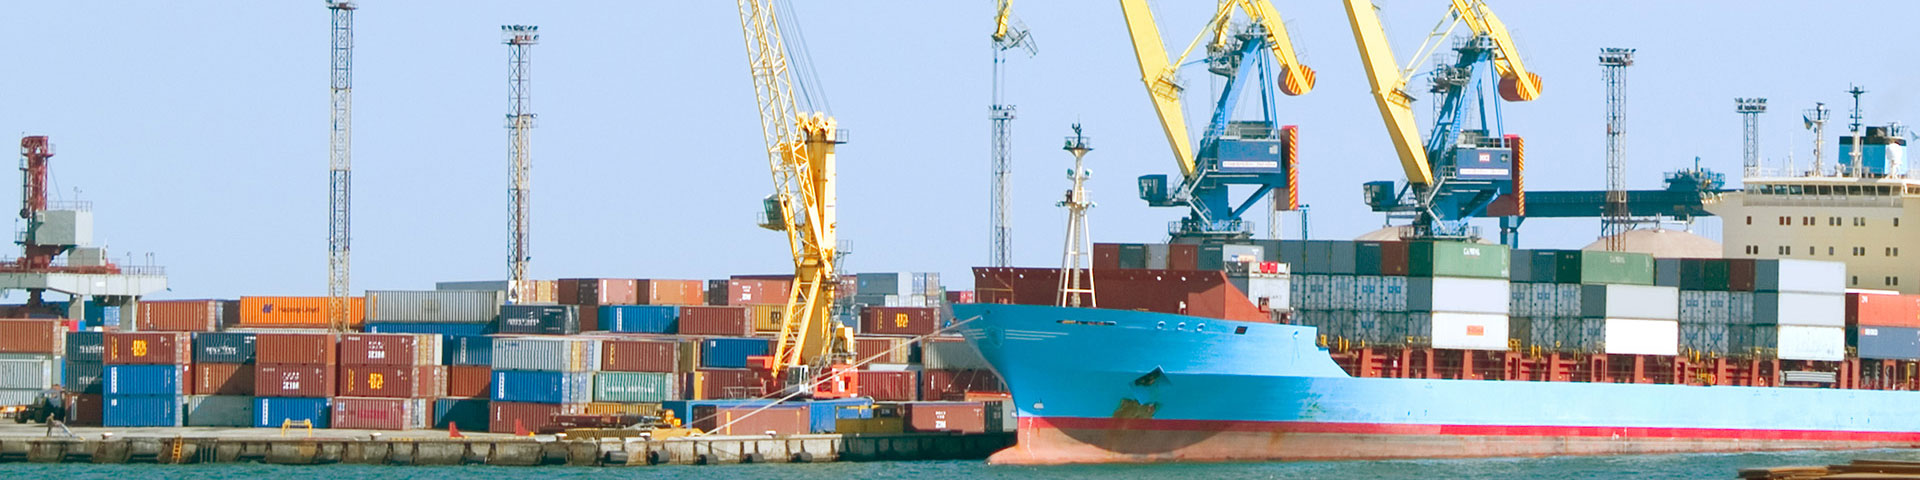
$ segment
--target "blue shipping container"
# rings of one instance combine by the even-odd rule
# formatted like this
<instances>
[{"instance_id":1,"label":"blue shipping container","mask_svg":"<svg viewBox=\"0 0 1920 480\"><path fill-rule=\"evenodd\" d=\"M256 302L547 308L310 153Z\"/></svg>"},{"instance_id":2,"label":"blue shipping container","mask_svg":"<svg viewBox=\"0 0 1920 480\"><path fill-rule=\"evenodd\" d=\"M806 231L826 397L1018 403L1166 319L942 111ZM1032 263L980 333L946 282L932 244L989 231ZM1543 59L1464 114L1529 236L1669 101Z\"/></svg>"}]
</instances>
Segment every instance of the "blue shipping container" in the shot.
<instances>
[{"instance_id":1,"label":"blue shipping container","mask_svg":"<svg viewBox=\"0 0 1920 480\"><path fill-rule=\"evenodd\" d=\"M104 370L103 364L98 361L76 361L68 360L62 368L62 386L68 392L84 394L104 394L104 386L103 382Z\"/></svg>"},{"instance_id":2,"label":"blue shipping container","mask_svg":"<svg viewBox=\"0 0 1920 480\"><path fill-rule=\"evenodd\" d=\"M187 367L176 365L108 365L105 369L104 382L106 395L181 395L185 393L184 388Z\"/></svg>"},{"instance_id":3,"label":"blue shipping container","mask_svg":"<svg viewBox=\"0 0 1920 480\"><path fill-rule=\"evenodd\" d=\"M84 306L83 323L85 327L116 327L120 325L122 308L118 306L110 306L95 302L86 302Z\"/></svg>"},{"instance_id":4,"label":"blue shipping container","mask_svg":"<svg viewBox=\"0 0 1920 480\"><path fill-rule=\"evenodd\" d=\"M184 397L173 395L109 395L104 398L102 417L104 427L175 427L183 425Z\"/></svg>"},{"instance_id":5,"label":"blue shipping container","mask_svg":"<svg viewBox=\"0 0 1920 480\"><path fill-rule=\"evenodd\" d=\"M255 399L254 410L254 428L278 428L289 422L297 423L311 420L313 428L328 428L330 423L331 399L327 398L260 397Z\"/></svg>"},{"instance_id":6,"label":"blue shipping container","mask_svg":"<svg viewBox=\"0 0 1920 480\"><path fill-rule=\"evenodd\" d=\"M703 341L700 356L702 366L709 368L747 368L747 356L769 355L770 347L770 339L750 338L711 338Z\"/></svg>"},{"instance_id":7,"label":"blue shipping container","mask_svg":"<svg viewBox=\"0 0 1920 480\"><path fill-rule=\"evenodd\" d=\"M560 372L495 370L493 376L491 400L495 401L508 402L563 404L588 403L592 397L592 372Z\"/></svg>"},{"instance_id":8,"label":"blue shipping container","mask_svg":"<svg viewBox=\"0 0 1920 480\"><path fill-rule=\"evenodd\" d=\"M104 357L103 334L99 332L71 332L66 335L65 357L70 361L93 362L102 362Z\"/></svg>"},{"instance_id":9,"label":"blue shipping container","mask_svg":"<svg viewBox=\"0 0 1920 480\"><path fill-rule=\"evenodd\" d=\"M194 348L193 361L199 363L248 364L256 362L255 335L251 333L225 333L203 332L193 334L193 344Z\"/></svg>"},{"instance_id":10,"label":"blue shipping container","mask_svg":"<svg viewBox=\"0 0 1920 480\"><path fill-rule=\"evenodd\" d=\"M674 333L678 331L677 327L680 311L679 306L651 305L619 305L599 307L597 320L600 328L613 332L634 333Z\"/></svg>"},{"instance_id":11,"label":"blue shipping container","mask_svg":"<svg viewBox=\"0 0 1920 480\"><path fill-rule=\"evenodd\" d=\"M438 429L448 428L450 424L464 431L482 432L488 430L490 423L490 402L485 399L440 399L435 402L433 422L433 428Z\"/></svg>"},{"instance_id":12,"label":"blue shipping container","mask_svg":"<svg viewBox=\"0 0 1920 480\"><path fill-rule=\"evenodd\" d=\"M872 418L872 412L873 400L869 397L828 400L813 400L809 402L811 415L811 433L835 433L837 419L857 419Z\"/></svg>"},{"instance_id":13,"label":"blue shipping container","mask_svg":"<svg viewBox=\"0 0 1920 480\"><path fill-rule=\"evenodd\" d=\"M1880 359L1905 360L1920 359L1920 329L1899 327L1857 325L1849 328L1848 333L1857 349L1859 357L1865 359Z\"/></svg>"},{"instance_id":14,"label":"blue shipping container","mask_svg":"<svg viewBox=\"0 0 1920 480\"><path fill-rule=\"evenodd\" d=\"M691 424L695 419L691 418L691 411L697 406L757 406L775 403L767 399L711 399L709 400L673 400L662 402L662 409L670 412L687 424Z\"/></svg>"},{"instance_id":15,"label":"blue shipping container","mask_svg":"<svg viewBox=\"0 0 1920 480\"><path fill-rule=\"evenodd\" d=\"M490 366L492 362L492 338L480 335L451 335L446 337L446 341L443 346L446 364L464 366Z\"/></svg>"}]
</instances>

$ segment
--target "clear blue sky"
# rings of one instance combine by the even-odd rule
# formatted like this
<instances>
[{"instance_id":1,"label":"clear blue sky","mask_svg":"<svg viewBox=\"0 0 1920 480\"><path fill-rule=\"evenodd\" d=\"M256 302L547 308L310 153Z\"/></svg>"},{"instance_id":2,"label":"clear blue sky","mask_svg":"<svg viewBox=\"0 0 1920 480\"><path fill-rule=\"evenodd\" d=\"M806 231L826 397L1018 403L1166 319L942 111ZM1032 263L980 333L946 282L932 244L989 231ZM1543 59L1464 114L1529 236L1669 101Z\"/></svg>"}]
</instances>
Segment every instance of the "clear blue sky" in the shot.
<instances>
[{"instance_id":1,"label":"clear blue sky","mask_svg":"<svg viewBox=\"0 0 1920 480\"><path fill-rule=\"evenodd\" d=\"M506 236L505 52L497 28L503 24L539 24L543 38L534 55L534 273L537 277L596 276L704 278L788 270L783 237L751 225L760 198L770 189L734 2L439 2L367 0L356 17L353 288L429 289L436 280L503 279ZM119 255L153 252L171 274L172 298L323 294L325 287L328 13L321 2L23 2L10 6L1 44L10 70L0 81L0 131L53 136L58 198L94 201L97 237ZM1794 144L1804 165L1811 141L1799 127L1799 111L1824 100L1843 118L1849 81L1866 85L1868 121L1920 120L1912 21L1920 12L1912 2L1507 2L1493 5L1515 33L1529 66L1545 78L1545 95L1534 103L1505 106L1508 129L1528 137L1530 189L1601 189L1603 108L1597 48L1638 47L1638 64L1629 71L1629 181L1635 188L1657 188L1661 172L1688 165L1695 155L1720 171L1737 171L1740 137L1732 97L1769 96L1774 111L1764 118L1764 154L1779 160ZM854 271L938 271L960 286L985 257L991 2L798 1L799 16L837 116L854 138L840 150L840 232L855 246ZM1180 211L1148 208L1134 196L1133 177L1175 170L1141 83L1115 1L1021 1L1015 8L1039 39L1040 56L1012 60L1009 101L1016 104L1015 242L1017 263L1040 266L1058 262L1063 219L1055 205L1070 157L1057 149L1071 122L1082 121L1095 141L1092 227L1098 241L1155 242ZM1315 238L1350 238L1380 224L1360 203L1360 182L1401 176L1370 98L1340 3L1276 0L1307 63L1320 72L1317 90L1282 102L1282 115L1302 128L1303 200L1312 205ZM1446 8L1442 0L1380 0L1390 34L1403 60ZM1197 31L1213 1L1156 1L1162 31L1178 49ZM1567 248L1591 242L1598 222L1534 221L1526 245ZM1209 97L1208 76L1198 69L1185 73L1197 103Z\"/></svg>"}]
</instances>

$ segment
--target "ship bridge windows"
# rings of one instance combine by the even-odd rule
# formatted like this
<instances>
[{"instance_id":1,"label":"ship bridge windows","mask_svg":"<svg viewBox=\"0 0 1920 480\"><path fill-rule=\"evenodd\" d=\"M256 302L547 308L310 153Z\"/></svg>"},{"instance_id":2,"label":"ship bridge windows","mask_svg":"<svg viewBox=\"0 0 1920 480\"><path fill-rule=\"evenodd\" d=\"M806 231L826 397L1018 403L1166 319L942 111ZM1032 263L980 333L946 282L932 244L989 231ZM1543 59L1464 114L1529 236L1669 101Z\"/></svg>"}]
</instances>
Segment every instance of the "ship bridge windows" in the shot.
<instances>
[{"instance_id":1,"label":"ship bridge windows","mask_svg":"<svg viewBox=\"0 0 1920 480\"><path fill-rule=\"evenodd\" d=\"M1779 246L1777 249L1777 254L1785 256L1791 255L1791 247L1787 246Z\"/></svg>"}]
</instances>

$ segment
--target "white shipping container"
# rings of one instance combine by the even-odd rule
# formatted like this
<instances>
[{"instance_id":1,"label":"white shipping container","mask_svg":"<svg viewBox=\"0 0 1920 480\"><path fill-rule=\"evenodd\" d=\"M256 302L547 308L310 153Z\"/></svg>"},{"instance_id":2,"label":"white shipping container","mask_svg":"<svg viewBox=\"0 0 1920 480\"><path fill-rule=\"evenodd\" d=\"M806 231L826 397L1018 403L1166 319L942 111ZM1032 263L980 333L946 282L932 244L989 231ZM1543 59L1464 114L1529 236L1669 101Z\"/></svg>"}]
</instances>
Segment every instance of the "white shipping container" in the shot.
<instances>
[{"instance_id":1,"label":"white shipping container","mask_svg":"<svg viewBox=\"0 0 1920 480\"><path fill-rule=\"evenodd\" d=\"M1760 260L1756 262L1755 290L1763 292L1795 292L1843 294L1846 287L1846 268L1844 263L1838 262L1785 259L1776 260Z\"/></svg>"},{"instance_id":2,"label":"white shipping container","mask_svg":"<svg viewBox=\"0 0 1920 480\"><path fill-rule=\"evenodd\" d=\"M366 291L365 314L367 322L487 323L494 321L506 299L506 291L484 290L375 291Z\"/></svg>"},{"instance_id":3,"label":"white shipping container","mask_svg":"<svg viewBox=\"0 0 1920 480\"><path fill-rule=\"evenodd\" d=\"M1846 346L1845 331L1843 327L1827 327L1783 325L1777 328L1777 354L1780 359L1791 360L1836 361L1844 359Z\"/></svg>"},{"instance_id":4,"label":"white shipping container","mask_svg":"<svg viewBox=\"0 0 1920 480\"><path fill-rule=\"evenodd\" d=\"M1414 311L1475 313L1499 314L1503 316L1509 314L1507 302L1509 282L1503 279L1459 278L1446 277L1417 277L1408 279L1408 309Z\"/></svg>"},{"instance_id":5,"label":"white shipping container","mask_svg":"<svg viewBox=\"0 0 1920 480\"><path fill-rule=\"evenodd\" d=\"M1678 320L1679 290L1673 287L1607 284L1581 286L1580 316L1602 318L1628 318L1662 320Z\"/></svg>"},{"instance_id":6,"label":"white shipping container","mask_svg":"<svg viewBox=\"0 0 1920 480\"><path fill-rule=\"evenodd\" d=\"M1436 348L1502 351L1507 350L1508 345L1509 319L1507 314L1436 312L1430 314L1432 346Z\"/></svg>"},{"instance_id":7,"label":"white shipping container","mask_svg":"<svg viewBox=\"0 0 1920 480\"><path fill-rule=\"evenodd\" d=\"M1606 318L1605 323L1605 353L1612 354L1654 355L1676 355L1679 342L1679 324L1676 320L1632 319Z\"/></svg>"},{"instance_id":8,"label":"white shipping container","mask_svg":"<svg viewBox=\"0 0 1920 480\"><path fill-rule=\"evenodd\" d=\"M1285 273L1269 274L1255 273L1249 275L1247 282L1248 289L1247 294L1251 302L1257 306L1265 306L1272 310L1282 311L1289 310L1292 305L1291 295L1294 287L1289 274Z\"/></svg>"},{"instance_id":9,"label":"white shipping container","mask_svg":"<svg viewBox=\"0 0 1920 480\"><path fill-rule=\"evenodd\" d=\"M1763 292L1754 294L1752 324L1766 324L1838 327L1844 326L1844 294Z\"/></svg>"}]
</instances>

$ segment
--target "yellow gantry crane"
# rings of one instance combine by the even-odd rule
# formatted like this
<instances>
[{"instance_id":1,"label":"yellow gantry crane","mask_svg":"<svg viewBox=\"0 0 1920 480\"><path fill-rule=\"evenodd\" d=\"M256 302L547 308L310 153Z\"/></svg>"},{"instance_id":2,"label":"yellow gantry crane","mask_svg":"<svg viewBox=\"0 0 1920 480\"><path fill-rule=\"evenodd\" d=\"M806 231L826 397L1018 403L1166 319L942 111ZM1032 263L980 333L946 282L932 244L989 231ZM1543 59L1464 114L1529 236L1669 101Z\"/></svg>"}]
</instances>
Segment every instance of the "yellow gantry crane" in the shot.
<instances>
[{"instance_id":1,"label":"yellow gantry crane","mask_svg":"<svg viewBox=\"0 0 1920 480\"><path fill-rule=\"evenodd\" d=\"M832 307L839 281L834 265L836 252L835 183L835 146L840 143L836 120L821 112L802 112L794 92L794 75L782 36L775 0L738 0L749 67L757 97L762 130L776 192L765 200L766 212L760 226L786 232L796 275L782 317L769 366L777 384L794 386L819 398L840 398L857 393L852 367L845 362L852 354L852 331L832 318ZM817 387L813 386L823 376L833 377Z\"/></svg>"}]
</instances>

